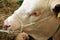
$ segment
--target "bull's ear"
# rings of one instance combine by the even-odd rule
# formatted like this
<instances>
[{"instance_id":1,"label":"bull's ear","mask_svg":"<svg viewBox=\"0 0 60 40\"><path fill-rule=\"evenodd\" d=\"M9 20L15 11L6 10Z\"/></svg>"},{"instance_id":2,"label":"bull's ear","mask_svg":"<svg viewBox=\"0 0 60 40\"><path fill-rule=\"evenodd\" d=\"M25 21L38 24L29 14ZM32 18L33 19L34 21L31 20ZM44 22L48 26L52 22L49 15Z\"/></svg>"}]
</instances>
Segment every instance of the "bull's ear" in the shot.
<instances>
[{"instance_id":1,"label":"bull's ear","mask_svg":"<svg viewBox=\"0 0 60 40\"><path fill-rule=\"evenodd\" d=\"M56 17L60 17L60 4L56 4L54 8L53 9L54 14L55 12Z\"/></svg>"}]
</instances>

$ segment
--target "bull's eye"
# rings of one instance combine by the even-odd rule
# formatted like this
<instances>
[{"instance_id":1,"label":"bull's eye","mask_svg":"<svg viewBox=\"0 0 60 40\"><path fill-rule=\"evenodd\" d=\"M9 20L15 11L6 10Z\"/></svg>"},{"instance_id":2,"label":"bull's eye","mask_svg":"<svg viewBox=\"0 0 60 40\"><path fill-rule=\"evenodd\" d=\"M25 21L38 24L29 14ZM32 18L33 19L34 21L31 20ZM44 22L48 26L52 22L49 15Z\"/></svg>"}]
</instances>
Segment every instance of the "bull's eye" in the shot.
<instances>
[{"instance_id":1,"label":"bull's eye","mask_svg":"<svg viewBox=\"0 0 60 40\"><path fill-rule=\"evenodd\" d=\"M55 11L56 17L60 11L60 4L57 4L53 9L54 13Z\"/></svg>"},{"instance_id":2,"label":"bull's eye","mask_svg":"<svg viewBox=\"0 0 60 40\"><path fill-rule=\"evenodd\" d=\"M35 13L30 14L33 16L37 16L39 15L35 12Z\"/></svg>"},{"instance_id":3,"label":"bull's eye","mask_svg":"<svg viewBox=\"0 0 60 40\"><path fill-rule=\"evenodd\" d=\"M36 16L36 17L40 15L42 13L39 11L35 11L31 14L29 15L32 16Z\"/></svg>"}]
</instances>

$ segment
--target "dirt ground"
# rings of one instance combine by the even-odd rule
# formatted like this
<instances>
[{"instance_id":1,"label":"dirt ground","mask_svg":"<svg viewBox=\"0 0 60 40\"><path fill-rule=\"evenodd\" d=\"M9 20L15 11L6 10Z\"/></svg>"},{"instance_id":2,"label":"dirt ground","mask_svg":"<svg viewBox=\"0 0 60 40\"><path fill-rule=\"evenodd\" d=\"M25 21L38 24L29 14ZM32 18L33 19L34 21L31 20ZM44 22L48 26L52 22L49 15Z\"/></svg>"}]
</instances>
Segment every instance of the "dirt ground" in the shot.
<instances>
[{"instance_id":1,"label":"dirt ground","mask_svg":"<svg viewBox=\"0 0 60 40\"><path fill-rule=\"evenodd\" d=\"M14 12L14 9L15 11L18 7L16 3L13 3L8 6L8 4L6 7L6 4L2 5L1 3L0 7L0 29L1 29L3 25L3 21Z\"/></svg>"},{"instance_id":2,"label":"dirt ground","mask_svg":"<svg viewBox=\"0 0 60 40\"><path fill-rule=\"evenodd\" d=\"M0 0L0 29L4 28L3 27L3 24L4 20L12 14L13 14L13 12L20 6L15 2L7 2L6 0L2 2ZM8 36L6 34L8 33L0 33L0 40L10 40L6 38Z\"/></svg>"}]
</instances>

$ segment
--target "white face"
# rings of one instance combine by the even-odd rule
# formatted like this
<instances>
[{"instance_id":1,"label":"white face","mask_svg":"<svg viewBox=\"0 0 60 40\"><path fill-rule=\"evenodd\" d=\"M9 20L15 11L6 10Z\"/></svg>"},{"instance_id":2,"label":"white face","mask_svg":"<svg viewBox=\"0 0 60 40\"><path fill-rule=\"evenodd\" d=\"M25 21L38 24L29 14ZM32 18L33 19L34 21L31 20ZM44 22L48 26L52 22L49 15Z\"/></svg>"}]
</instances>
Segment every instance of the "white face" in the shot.
<instances>
[{"instance_id":1,"label":"white face","mask_svg":"<svg viewBox=\"0 0 60 40\"><path fill-rule=\"evenodd\" d=\"M28 0L24 0L24 1L21 7L19 9L16 10L12 16L9 17L4 21L4 29L7 29L7 30L16 30L16 29L19 29L20 26L23 24L27 24L33 21L36 20L36 17L35 16L37 16L38 14L36 14L32 12L34 11L35 8L38 1L37 0L33 0L31 1L31 0L28 1ZM27 2L29 3L27 4ZM33 14L32 13L33 13ZM32 15L32 16L31 16Z\"/></svg>"},{"instance_id":2,"label":"white face","mask_svg":"<svg viewBox=\"0 0 60 40\"><path fill-rule=\"evenodd\" d=\"M21 25L25 25L29 23L31 23L37 20L37 19L39 19L39 17L41 18L40 16L43 15L44 12L46 13L45 11L48 10L49 6L52 8L53 8L53 5L52 4L54 4L54 7L56 4L60 4L57 1L56 4L55 3L52 3L52 4L50 3L50 4L48 4L49 1L47 0L47 1L44 1L44 0L32 0L32 1L31 0L24 0L23 4L22 5L20 8L16 10L12 16L9 17L4 21L4 29L8 29L8 30L16 30L16 29L19 29ZM42 9L43 8L45 9L45 11ZM48 14L50 11L47 11ZM45 3L43 4L43 3ZM44 4L46 4L44 5ZM40 14L42 14L40 15ZM28 2L28 3L27 3ZM48 6L47 5L48 5ZM40 8L41 8L41 9Z\"/></svg>"}]
</instances>

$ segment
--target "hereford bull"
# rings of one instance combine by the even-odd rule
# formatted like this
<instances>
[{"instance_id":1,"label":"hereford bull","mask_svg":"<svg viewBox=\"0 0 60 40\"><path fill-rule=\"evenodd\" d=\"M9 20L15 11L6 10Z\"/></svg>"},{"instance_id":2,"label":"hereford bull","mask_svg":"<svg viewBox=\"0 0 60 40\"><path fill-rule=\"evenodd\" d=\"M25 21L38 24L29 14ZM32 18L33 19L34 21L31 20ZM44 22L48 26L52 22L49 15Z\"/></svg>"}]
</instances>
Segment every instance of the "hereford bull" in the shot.
<instances>
[{"instance_id":1,"label":"hereford bull","mask_svg":"<svg viewBox=\"0 0 60 40\"><path fill-rule=\"evenodd\" d=\"M33 37L35 40L47 40L49 37L53 36L55 33L60 23L60 21L59 21L60 19L58 18L57 17L59 12L60 12L60 0L24 0L21 6L21 7L18 8L16 11L14 11L14 14L9 17L4 21L4 28L8 30L17 30L17 29L20 29L20 32L22 32L22 33L20 33L17 37L16 40L25 40L25 38L27 38L29 34L31 37ZM24 34L23 32L25 32ZM27 34L26 34L27 33ZM22 36L23 36L23 37ZM21 37L22 37L22 38ZM20 39L21 38L21 39ZM24 39L23 39L24 38Z\"/></svg>"}]
</instances>

